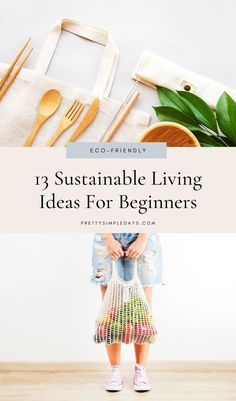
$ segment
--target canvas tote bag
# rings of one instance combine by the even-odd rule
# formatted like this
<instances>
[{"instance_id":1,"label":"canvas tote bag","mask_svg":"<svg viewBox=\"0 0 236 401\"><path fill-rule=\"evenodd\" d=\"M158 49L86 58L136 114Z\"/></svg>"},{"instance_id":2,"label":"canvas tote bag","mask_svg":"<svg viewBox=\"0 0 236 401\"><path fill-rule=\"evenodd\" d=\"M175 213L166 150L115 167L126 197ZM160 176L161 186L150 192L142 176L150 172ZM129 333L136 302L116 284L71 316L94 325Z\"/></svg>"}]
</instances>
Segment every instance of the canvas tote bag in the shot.
<instances>
[{"instance_id":1,"label":"canvas tote bag","mask_svg":"<svg viewBox=\"0 0 236 401\"><path fill-rule=\"evenodd\" d=\"M104 343L109 344L122 342L127 344L132 343L142 344L143 343L155 343L157 331L154 325L151 309L148 303L142 286L137 274L137 261L134 262L134 271L133 278L128 281L124 281L118 274L117 264L112 260L112 275L107 287L107 290L100 310L96 320L94 340L97 343Z\"/></svg>"},{"instance_id":2,"label":"canvas tote bag","mask_svg":"<svg viewBox=\"0 0 236 401\"><path fill-rule=\"evenodd\" d=\"M218 100L225 90L230 96L236 100L236 91L204 76L195 73L187 69L175 64L148 51L144 51L137 64L133 73L132 78L152 87L161 86L174 90L187 91L195 94L207 102L211 108L215 109Z\"/></svg>"},{"instance_id":3,"label":"canvas tote bag","mask_svg":"<svg viewBox=\"0 0 236 401\"><path fill-rule=\"evenodd\" d=\"M118 50L113 40L108 32L74 20L64 19L52 27L37 60L34 70L23 69L9 90L0 103L0 146L22 146L30 132L37 115L39 102L43 94L48 90L54 88L60 90L63 100L59 109L41 128L32 146L44 146L55 130L62 115L71 102L76 98L83 102L86 106L83 115L95 95L100 97L100 109L94 121L79 138L80 141L99 141L119 107L119 103L108 97L113 83L118 62ZM67 31L86 39L103 45L104 49L100 64L95 87L90 91L59 81L47 76L47 71L63 30ZM114 137L114 141L134 141L139 135L142 130L148 126L150 119L150 115L137 109L133 109ZM55 146L63 146L76 127L80 119L66 131L57 142ZM0 75L1 77L9 66L5 64L0 64ZM82 53L78 53L78 57L83 57Z\"/></svg>"}]
</instances>

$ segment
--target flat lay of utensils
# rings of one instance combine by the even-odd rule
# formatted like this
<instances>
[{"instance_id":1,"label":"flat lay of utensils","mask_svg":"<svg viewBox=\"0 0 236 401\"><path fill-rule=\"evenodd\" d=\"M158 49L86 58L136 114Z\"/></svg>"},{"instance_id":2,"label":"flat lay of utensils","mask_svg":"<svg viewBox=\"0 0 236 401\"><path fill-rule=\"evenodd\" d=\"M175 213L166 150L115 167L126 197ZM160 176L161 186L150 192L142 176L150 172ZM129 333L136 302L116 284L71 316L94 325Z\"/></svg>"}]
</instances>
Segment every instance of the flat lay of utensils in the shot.
<instances>
[{"instance_id":1,"label":"flat lay of utensils","mask_svg":"<svg viewBox=\"0 0 236 401\"><path fill-rule=\"evenodd\" d=\"M136 86L136 83L130 90L118 110L111 122L107 128L104 134L100 140L100 142L104 142L103 143L111 141L112 138L118 129L122 124L131 110L134 105L140 94L139 92L135 91L134 90Z\"/></svg>"},{"instance_id":2,"label":"flat lay of utensils","mask_svg":"<svg viewBox=\"0 0 236 401\"><path fill-rule=\"evenodd\" d=\"M74 142L88 127L93 121L96 117L99 110L99 98L96 97L92 102L76 129L69 139L67 143Z\"/></svg>"},{"instance_id":3,"label":"flat lay of utensils","mask_svg":"<svg viewBox=\"0 0 236 401\"><path fill-rule=\"evenodd\" d=\"M139 142L166 142L168 147L199 147L200 144L194 134L189 130L180 124L169 122L159 122L152 125L146 129L143 133L138 139Z\"/></svg>"},{"instance_id":4,"label":"flat lay of utensils","mask_svg":"<svg viewBox=\"0 0 236 401\"><path fill-rule=\"evenodd\" d=\"M45 146L49 147L53 146L65 130L66 130L76 122L84 107L83 103L82 103L78 100L74 100L72 103L65 112L62 117L55 132Z\"/></svg>"},{"instance_id":5,"label":"flat lay of utensils","mask_svg":"<svg viewBox=\"0 0 236 401\"><path fill-rule=\"evenodd\" d=\"M24 51L28 45L31 39L32 38L29 38L24 45L15 58L6 72L2 78L0 82L0 100L1 100L12 84L28 59L33 49L34 48L31 48L23 59L18 66L16 66L17 63ZM13 70L13 74L10 76L12 72ZM16 67L14 70L15 65Z\"/></svg>"},{"instance_id":6,"label":"flat lay of utensils","mask_svg":"<svg viewBox=\"0 0 236 401\"><path fill-rule=\"evenodd\" d=\"M39 104L38 113L36 120L31 132L26 140L25 144L24 142L24 147L31 147L37 134L40 128L44 123L47 120L57 111L61 103L62 97L59 91L55 89L51 89L44 93L44 94L41 99Z\"/></svg>"}]
</instances>

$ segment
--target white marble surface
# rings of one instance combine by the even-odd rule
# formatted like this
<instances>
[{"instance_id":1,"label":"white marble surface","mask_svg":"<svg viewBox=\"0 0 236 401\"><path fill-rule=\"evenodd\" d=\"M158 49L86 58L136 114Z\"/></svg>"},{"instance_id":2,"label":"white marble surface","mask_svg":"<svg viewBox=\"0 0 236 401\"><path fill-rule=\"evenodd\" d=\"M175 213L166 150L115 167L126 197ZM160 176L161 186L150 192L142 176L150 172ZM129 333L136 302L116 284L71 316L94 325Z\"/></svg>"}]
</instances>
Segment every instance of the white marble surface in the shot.
<instances>
[{"instance_id":1,"label":"white marble surface","mask_svg":"<svg viewBox=\"0 0 236 401\"><path fill-rule=\"evenodd\" d=\"M34 52L28 66L33 68L37 55L51 25L61 18L73 18L101 27L110 31L120 50L120 60L111 95L114 99L122 100L132 83L131 74L143 50L147 49L178 64L210 77L234 88L236 87L236 57L234 47L235 31L235 17L236 5L235 0L226 0L222 2L211 0L148 0L144 1L136 0L92 0L88 1L82 0L0 0L0 61L9 63L26 38L31 35L33 39ZM80 39L65 32L61 41L50 69L49 74L62 80L67 81L86 88L92 87L95 78L101 52L101 47ZM136 106L150 112L155 120L151 105L157 104L157 97L155 91L142 85L141 91L142 95ZM88 62L93 53L94 63Z\"/></svg>"}]
</instances>

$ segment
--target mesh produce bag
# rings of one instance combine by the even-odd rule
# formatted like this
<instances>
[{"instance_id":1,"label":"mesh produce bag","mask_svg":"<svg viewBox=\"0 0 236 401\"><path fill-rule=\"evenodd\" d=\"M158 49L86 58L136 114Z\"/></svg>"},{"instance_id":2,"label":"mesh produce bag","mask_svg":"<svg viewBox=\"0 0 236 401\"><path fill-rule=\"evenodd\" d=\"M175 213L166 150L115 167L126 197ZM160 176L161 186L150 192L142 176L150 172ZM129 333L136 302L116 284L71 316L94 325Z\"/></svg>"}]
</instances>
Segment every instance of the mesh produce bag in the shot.
<instances>
[{"instance_id":1,"label":"mesh produce bag","mask_svg":"<svg viewBox=\"0 0 236 401\"><path fill-rule=\"evenodd\" d=\"M146 298L144 291L137 274L137 262L134 263L134 271L133 278L129 281L125 281L119 277L116 264L112 261L112 276L108 284L107 290L100 310L96 322L94 341L97 343L104 343L109 344L122 342L127 344L132 343L142 344L143 343L155 343L157 331L154 325L151 310Z\"/></svg>"}]
</instances>

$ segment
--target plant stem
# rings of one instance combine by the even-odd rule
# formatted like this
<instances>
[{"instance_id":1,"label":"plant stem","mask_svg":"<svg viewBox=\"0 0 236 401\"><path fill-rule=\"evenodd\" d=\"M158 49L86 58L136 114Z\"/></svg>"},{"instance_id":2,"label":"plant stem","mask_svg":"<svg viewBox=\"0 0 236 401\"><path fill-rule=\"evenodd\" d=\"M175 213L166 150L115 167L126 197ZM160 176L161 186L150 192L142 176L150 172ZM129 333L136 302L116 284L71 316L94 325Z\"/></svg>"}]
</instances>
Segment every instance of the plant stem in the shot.
<instances>
[{"instance_id":1,"label":"plant stem","mask_svg":"<svg viewBox=\"0 0 236 401\"><path fill-rule=\"evenodd\" d=\"M207 130L205 131L211 135L217 136L219 139L220 137L218 130L216 131L218 132L213 131L209 129L205 126L200 124L201 127L205 130Z\"/></svg>"},{"instance_id":2,"label":"plant stem","mask_svg":"<svg viewBox=\"0 0 236 401\"><path fill-rule=\"evenodd\" d=\"M218 140L219 140L227 147L231 147L221 138L223 137L218 136Z\"/></svg>"},{"instance_id":3,"label":"plant stem","mask_svg":"<svg viewBox=\"0 0 236 401\"><path fill-rule=\"evenodd\" d=\"M224 146L229 147L231 146L227 144L219 134L219 132L217 135L213 135L216 133L213 131L211 131L207 129L208 128L202 125L200 125L203 130L204 130L203 132L207 135L213 136L214 138L214 136L217 137L217 138L220 142L224 144Z\"/></svg>"}]
</instances>

